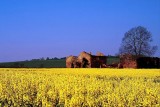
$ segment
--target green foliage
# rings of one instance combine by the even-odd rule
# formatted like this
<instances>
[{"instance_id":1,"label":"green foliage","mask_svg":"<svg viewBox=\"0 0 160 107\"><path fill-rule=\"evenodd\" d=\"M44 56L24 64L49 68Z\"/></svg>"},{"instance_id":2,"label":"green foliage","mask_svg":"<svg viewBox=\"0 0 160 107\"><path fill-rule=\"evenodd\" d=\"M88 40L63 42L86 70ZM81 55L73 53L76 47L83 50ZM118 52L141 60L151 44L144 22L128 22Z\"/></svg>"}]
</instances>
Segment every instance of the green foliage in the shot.
<instances>
[{"instance_id":1,"label":"green foliage","mask_svg":"<svg viewBox=\"0 0 160 107\"><path fill-rule=\"evenodd\" d=\"M4 63L0 63L0 66L15 68L24 68L22 67L27 68L64 68L65 66L65 60L64 59L60 59L58 60L36 60L28 61L14 62Z\"/></svg>"},{"instance_id":2,"label":"green foliage","mask_svg":"<svg viewBox=\"0 0 160 107\"><path fill-rule=\"evenodd\" d=\"M119 57L117 57L111 56L107 58L107 64L119 63L120 61Z\"/></svg>"},{"instance_id":3,"label":"green foliage","mask_svg":"<svg viewBox=\"0 0 160 107\"><path fill-rule=\"evenodd\" d=\"M12 68L65 68L66 66L65 58L57 59L58 58L51 59L47 58L46 60L36 60L26 61L16 62L0 63L0 67L3 68L7 67ZM117 57L112 56L108 56L107 59L107 64L111 64L120 62L119 61L119 58Z\"/></svg>"}]
</instances>

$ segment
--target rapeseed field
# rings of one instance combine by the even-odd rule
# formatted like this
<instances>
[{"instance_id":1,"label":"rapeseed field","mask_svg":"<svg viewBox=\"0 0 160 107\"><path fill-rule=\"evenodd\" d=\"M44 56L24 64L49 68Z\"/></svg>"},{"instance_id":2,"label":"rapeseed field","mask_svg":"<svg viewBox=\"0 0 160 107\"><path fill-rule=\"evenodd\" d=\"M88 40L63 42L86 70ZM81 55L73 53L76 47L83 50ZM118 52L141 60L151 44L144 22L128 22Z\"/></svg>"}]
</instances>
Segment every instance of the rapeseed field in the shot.
<instances>
[{"instance_id":1,"label":"rapeseed field","mask_svg":"<svg viewBox=\"0 0 160 107\"><path fill-rule=\"evenodd\" d=\"M149 107L151 106L156 107L160 107L160 69L11 69L7 68L5 69L1 68L0 71L0 107L129 107L133 106L142 107L142 106Z\"/></svg>"}]
</instances>

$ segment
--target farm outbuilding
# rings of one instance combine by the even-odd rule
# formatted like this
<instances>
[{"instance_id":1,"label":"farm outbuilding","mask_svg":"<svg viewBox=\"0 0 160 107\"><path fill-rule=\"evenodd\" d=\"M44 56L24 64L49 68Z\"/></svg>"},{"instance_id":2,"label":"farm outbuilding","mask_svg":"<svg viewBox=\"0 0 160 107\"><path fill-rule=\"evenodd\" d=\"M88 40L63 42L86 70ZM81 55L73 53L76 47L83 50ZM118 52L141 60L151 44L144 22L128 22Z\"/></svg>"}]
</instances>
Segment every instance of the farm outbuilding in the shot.
<instances>
[{"instance_id":1,"label":"farm outbuilding","mask_svg":"<svg viewBox=\"0 0 160 107\"><path fill-rule=\"evenodd\" d=\"M125 55L121 55L120 58L120 64L122 68L160 68L160 58L156 57L148 57L140 56L136 56L129 54L123 54Z\"/></svg>"},{"instance_id":2,"label":"farm outbuilding","mask_svg":"<svg viewBox=\"0 0 160 107\"><path fill-rule=\"evenodd\" d=\"M80 53L79 56L73 56L75 57L71 56L66 58L66 67L69 68L160 68L160 58L156 57L151 57L137 56L129 54L124 54L119 56L119 58L115 57L116 58L115 62L109 63L107 63L107 62L109 58L110 57L105 56L102 54L93 55L90 53L88 53L84 51Z\"/></svg>"},{"instance_id":3,"label":"farm outbuilding","mask_svg":"<svg viewBox=\"0 0 160 107\"><path fill-rule=\"evenodd\" d=\"M80 68L78 67L83 68L101 68L106 67L107 60L107 56L103 56L102 53L100 56L92 55L90 54L92 53L88 53L84 51L82 52L81 52L79 56L73 61L68 62L69 59L67 58L66 60L66 67L70 68L71 66L67 66L68 65L75 65L73 66L72 67L73 68L78 68L76 67ZM78 65L80 66L77 66Z\"/></svg>"}]
</instances>

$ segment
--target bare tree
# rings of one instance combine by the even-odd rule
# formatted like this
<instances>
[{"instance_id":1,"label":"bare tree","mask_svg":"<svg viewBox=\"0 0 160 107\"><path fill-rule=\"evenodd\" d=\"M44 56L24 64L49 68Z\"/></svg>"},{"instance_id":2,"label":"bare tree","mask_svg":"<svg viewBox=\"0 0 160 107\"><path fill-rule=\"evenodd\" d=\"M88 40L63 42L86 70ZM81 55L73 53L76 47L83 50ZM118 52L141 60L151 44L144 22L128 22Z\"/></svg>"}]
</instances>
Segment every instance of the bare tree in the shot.
<instances>
[{"instance_id":1,"label":"bare tree","mask_svg":"<svg viewBox=\"0 0 160 107\"><path fill-rule=\"evenodd\" d=\"M154 55L155 51L156 53L157 47L158 46L151 46L150 44L152 41L152 36L150 32L144 27L140 26L136 27L135 27L131 29L127 32L125 34L122 40L121 46L119 50L120 55L121 54L125 53L132 54L137 56L141 55L146 56L150 56Z\"/></svg>"}]
</instances>

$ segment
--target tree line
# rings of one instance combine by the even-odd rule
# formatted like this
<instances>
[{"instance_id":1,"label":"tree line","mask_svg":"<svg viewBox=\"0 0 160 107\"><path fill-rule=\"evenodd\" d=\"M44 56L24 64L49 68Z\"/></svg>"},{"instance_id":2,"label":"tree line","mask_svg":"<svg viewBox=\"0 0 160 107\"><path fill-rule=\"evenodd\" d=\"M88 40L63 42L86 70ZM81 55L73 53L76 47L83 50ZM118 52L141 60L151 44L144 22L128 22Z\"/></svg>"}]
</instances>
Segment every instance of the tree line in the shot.
<instances>
[{"instance_id":1,"label":"tree line","mask_svg":"<svg viewBox=\"0 0 160 107\"><path fill-rule=\"evenodd\" d=\"M66 59L66 57L59 58L55 57L53 58L45 57L47 58L42 57L42 58L35 59L31 59L30 61L41 61L50 60L59 60ZM26 60L27 61L29 61L30 60Z\"/></svg>"}]
</instances>

